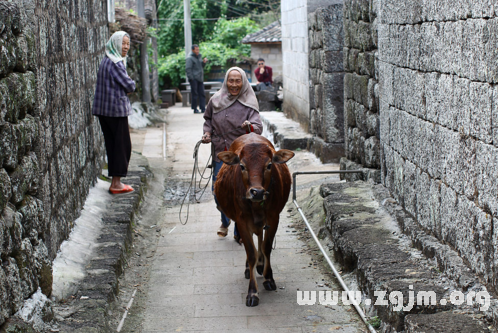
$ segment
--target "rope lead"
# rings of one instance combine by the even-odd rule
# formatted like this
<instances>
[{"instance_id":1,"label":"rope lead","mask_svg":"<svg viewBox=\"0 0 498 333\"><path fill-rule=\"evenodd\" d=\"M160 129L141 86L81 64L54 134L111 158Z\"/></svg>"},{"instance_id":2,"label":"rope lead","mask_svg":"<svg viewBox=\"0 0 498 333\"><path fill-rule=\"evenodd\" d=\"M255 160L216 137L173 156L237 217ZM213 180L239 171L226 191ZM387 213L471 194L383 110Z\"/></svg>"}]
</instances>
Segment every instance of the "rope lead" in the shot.
<instances>
[{"instance_id":1,"label":"rope lead","mask_svg":"<svg viewBox=\"0 0 498 333\"><path fill-rule=\"evenodd\" d=\"M198 152L202 141L198 141L194 149L193 157L194 159L194 165L193 169L190 183L187 191L182 201L179 213L179 220L182 225L186 225L189 217L190 199L193 193L194 200L199 203L209 184L213 174L214 168L214 162L211 168L210 175L207 177L204 176L206 171L210 166L212 157L212 152L202 172L200 172L198 164ZM184 223L182 220L182 214L184 203L188 196L189 199L187 205L187 213L186 218ZM198 190L197 188L197 173L200 177L199 181ZM201 185L202 181L207 179L207 183L203 186ZM199 197L197 199L197 194L201 193Z\"/></svg>"}]
</instances>

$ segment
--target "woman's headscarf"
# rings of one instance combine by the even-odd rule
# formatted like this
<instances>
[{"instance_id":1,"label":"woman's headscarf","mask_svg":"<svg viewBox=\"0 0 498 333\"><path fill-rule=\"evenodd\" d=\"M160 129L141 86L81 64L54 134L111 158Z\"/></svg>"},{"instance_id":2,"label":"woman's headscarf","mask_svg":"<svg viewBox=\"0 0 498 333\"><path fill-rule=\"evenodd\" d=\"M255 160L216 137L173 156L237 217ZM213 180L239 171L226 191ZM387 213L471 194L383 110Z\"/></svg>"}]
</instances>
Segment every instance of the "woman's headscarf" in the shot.
<instances>
[{"instance_id":1,"label":"woman's headscarf","mask_svg":"<svg viewBox=\"0 0 498 333\"><path fill-rule=\"evenodd\" d=\"M259 105L255 94L248 80L245 72L241 68L237 67L231 67L226 73L222 88L217 92L213 96L210 100L213 108L213 113L217 113L226 109L238 100L242 104L255 110L259 112ZM231 95L228 89L227 82L229 73L234 70L238 71L241 75L243 83L241 90L237 96Z\"/></svg>"},{"instance_id":2,"label":"woman's headscarf","mask_svg":"<svg viewBox=\"0 0 498 333\"><path fill-rule=\"evenodd\" d=\"M106 45L106 51L105 51L108 58L110 59L115 63L121 62L122 60L126 68L126 57L122 57L122 47L123 37L126 36L130 38L128 34L126 32L122 31L118 31L113 34L109 40Z\"/></svg>"}]
</instances>

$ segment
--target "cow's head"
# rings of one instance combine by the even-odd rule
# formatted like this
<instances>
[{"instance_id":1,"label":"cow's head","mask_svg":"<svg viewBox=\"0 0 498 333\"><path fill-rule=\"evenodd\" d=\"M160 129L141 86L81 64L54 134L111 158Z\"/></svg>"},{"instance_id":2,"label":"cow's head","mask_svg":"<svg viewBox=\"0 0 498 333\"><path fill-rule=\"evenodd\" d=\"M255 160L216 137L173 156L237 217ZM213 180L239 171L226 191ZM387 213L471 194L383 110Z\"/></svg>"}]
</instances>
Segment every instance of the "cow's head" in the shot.
<instances>
[{"instance_id":1,"label":"cow's head","mask_svg":"<svg viewBox=\"0 0 498 333\"><path fill-rule=\"evenodd\" d=\"M291 159L295 154L291 151L286 149L282 149L276 152L265 144L249 144L244 146L239 155L233 152L229 151L222 152L217 155L220 160L229 165L239 165L243 182L246 190L246 198L254 202L260 202L266 200L269 194L270 187L271 183L272 173L274 169L274 164L281 164L286 162Z\"/></svg>"}]
</instances>

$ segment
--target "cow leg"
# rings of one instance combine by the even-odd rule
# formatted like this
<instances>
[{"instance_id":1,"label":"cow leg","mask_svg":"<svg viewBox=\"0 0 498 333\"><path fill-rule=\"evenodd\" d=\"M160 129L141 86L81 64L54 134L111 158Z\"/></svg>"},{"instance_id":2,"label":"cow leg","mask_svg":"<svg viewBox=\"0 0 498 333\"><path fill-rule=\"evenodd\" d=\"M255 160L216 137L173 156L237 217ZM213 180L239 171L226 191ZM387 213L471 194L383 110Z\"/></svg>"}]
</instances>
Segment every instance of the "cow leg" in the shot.
<instances>
[{"instance_id":1,"label":"cow leg","mask_svg":"<svg viewBox=\"0 0 498 333\"><path fill-rule=\"evenodd\" d=\"M275 235L277 230L278 224L278 216L277 218L277 222L273 224L266 230L263 244L264 264L264 268L263 275L265 279L263 283L264 288L269 291L276 290L277 287L273 278L273 274L271 266L270 257L273 243Z\"/></svg>"},{"instance_id":2,"label":"cow leg","mask_svg":"<svg viewBox=\"0 0 498 333\"><path fill-rule=\"evenodd\" d=\"M263 247L263 233L262 231L257 235L258 237L258 258L257 262L256 269L259 275L263 275L265 259L262 249Z\"/></svg>"},{"instance_id":3,"label":"cow leg","mask_svg":"<svg viewBox=\"0 0 498 333\"><path fill-rule=\"evenodd\" d=\"M250 272L248 260L246 258L246 266L244 274L246 279L250 279Z\"/></svg>"},{"instance_id":4,"label":"cow leg","mask_svg":"<svg viewBox=\"0 0 498 333\"><path fill-rule=\"evenodd\" d=\"M248 294L246 298L246 306L252 307L259 305L259 298L256 278L255 275L255 267L257 258L256 256L257 254L253 239L246 227L242 228L239 228L239 232L243 240L243 243L246 251L249 274L249 278L250 280L248 290Z\"/></svg>"}]
</instances>

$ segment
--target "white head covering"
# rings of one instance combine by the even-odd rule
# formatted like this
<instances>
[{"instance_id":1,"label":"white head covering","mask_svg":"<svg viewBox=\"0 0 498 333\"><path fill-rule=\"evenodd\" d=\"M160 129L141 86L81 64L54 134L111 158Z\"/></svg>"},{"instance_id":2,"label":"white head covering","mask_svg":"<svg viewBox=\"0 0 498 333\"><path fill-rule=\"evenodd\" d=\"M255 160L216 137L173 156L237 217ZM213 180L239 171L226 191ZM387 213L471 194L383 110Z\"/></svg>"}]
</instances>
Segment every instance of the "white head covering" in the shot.
<instances>
[{"instance_id":1,"label":"white head covering","mask_svg":"<svg viewBox=\"0 0 498 333\"><path fill-rule=\"evenodd\" d=\"M242 104L259 112L259 105L255 94L248 80L245 72L241 68L237 67L231 67L226 73L222 88L217 92L213 96L210 100L213 108L213 113L217 113L226 109L238 100ZM235 96L231 95L228 89L227 82L229 73L234 70L238 71L242 77L243 85L239 94Z\"/></svg>"},{"instance_id":2,"label":"white head covering","mask_svg":"<svg viewBox=\"0 0 498 333\"><path fill-rule=\"evenodd\" d=\"M122 57L122 47L123 37L126 36L130 38L128 34L126 32L122 31L118 31L113 34L109 40L106 45L106 51L105 51L108 58L115 63L121 62L122 60L126 68L126 57Z\"/></svg>"}]
</instances>

